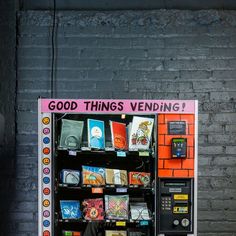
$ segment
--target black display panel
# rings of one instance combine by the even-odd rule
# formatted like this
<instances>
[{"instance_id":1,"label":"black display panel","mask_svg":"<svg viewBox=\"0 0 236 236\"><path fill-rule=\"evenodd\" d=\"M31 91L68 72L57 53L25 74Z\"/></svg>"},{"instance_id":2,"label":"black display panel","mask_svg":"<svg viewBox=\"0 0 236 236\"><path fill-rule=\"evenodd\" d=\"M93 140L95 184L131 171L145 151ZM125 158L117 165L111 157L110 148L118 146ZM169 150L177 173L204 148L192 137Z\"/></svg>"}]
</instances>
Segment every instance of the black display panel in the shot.
<instances>
[{"instance_id":1,"label":"black display panel","mask_svg":"<svg viewBox=\"0 0 236 236\"><path fill-rule=\"evenodd\" d=\"M188 233L192 233L193 229L193 179L159 179L159 197L160 201L159 208L159 215L158 220L159 228L159 233L167 235L187 235Z\"/></svg>"}]
</instances>

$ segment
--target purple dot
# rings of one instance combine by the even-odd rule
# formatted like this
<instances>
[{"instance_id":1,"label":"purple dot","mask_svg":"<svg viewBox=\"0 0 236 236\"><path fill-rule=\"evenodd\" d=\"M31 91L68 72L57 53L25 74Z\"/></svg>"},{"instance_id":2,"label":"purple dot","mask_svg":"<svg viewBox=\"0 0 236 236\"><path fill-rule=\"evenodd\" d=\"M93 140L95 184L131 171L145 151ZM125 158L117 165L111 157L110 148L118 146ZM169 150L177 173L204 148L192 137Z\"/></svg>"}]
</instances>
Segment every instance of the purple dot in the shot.
<instances>
[{"instance_id":1,"label":"purple dot","mask_svg":"<svg viewBox=\"0 0 236 236\"><path fill-rule=\"evenodd\" d=\"M44 168L43 171L43 173L47 175L48 174L50 173L50 169L48 168Z\"/></svg>"},{"instance_id":2,"label":"purple dot","mask_svg":"<svg viewBox=\"0 0 236 236\"><path fill-rule=\"evenodd\" d=\"M46 209L43 213L44 218L45 217L49 217L50 216L50 212L47 210Z\"/></svg>"},{"instance_id":3,"label":"purple dot","mask_svg":"<svg viewBox=\"0 0 236 236\"><path fill-rule=\"evenodd\" d=\"M46 135L50 133L50 129L48 128L44 128L43 131L44 134Z\"/></svg>"}]
</instances>

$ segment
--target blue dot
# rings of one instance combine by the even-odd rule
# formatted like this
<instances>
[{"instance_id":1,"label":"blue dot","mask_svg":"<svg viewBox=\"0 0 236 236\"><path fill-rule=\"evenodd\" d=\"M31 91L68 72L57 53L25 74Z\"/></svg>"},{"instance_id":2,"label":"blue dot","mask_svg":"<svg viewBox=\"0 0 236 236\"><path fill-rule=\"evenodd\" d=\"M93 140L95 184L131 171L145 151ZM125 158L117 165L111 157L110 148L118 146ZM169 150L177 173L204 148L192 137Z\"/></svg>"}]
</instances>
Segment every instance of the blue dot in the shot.
<instances>
[{"instance_id":1,"label":"blue dot","mask_svg":"<svg viewBox=\"0 0 236 236\"><path fill-rule=\"evenodd\" d=\"M47 137L46 136L43 140L44 145L45 144L48 144L50 141L51 140Z\"/></svg>"},{"instance_id":2,"label":"blue dot","mask_svg":"<svg viewBox=\"0 0 236 236\"><path fill-rule=\"evenodd\" d=\"M44 177L43 180L44 183L47 184L50 182L50 178L48 177Z\"/></svg>"},{"instance_id":3,"label":"blue dot","mask_svg":"<svg viewBox=\"0 0 236 236\"><path fill-rule=\"evenodd\" d=\"M45 227L49 227L50 223L48 220L44 220L43 223L44 228Z\"/></svg>"}]
</instances>

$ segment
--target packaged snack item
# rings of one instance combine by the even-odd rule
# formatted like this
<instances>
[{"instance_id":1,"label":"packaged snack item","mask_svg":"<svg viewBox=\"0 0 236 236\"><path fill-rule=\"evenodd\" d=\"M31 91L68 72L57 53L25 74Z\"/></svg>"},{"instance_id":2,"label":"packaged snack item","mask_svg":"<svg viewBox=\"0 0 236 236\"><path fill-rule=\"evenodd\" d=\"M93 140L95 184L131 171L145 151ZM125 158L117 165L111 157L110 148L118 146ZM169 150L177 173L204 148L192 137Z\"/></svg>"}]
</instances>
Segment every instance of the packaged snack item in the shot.
<instances>
[{"instance_id":1,"label":"packaged snack item","mask_svg":"<svg viewBox=\"0 0 236 236\"><path fill-rule=\"evenodd\" d=\"M105 204L106 218L109 219L115 219L122 220L128 219L128 215L129 210L128 208L129 200L129 196L127 195L105 195Z\"/></svg>"},{"instance_id":2,"label":"packaged snack item","mask_svg":"<svg viewBox=\"0 0 236 236\"><path fill-rule=\"evenodd\" d=\"M86 185L94 185L98 186L101 185L105 185L105 169L100 167L82 166L82 174L83 184Z\"/></svg>"},{"instance_id":3,"label":"packaged snack item","mask_svg":"<svg viewBox=\"0 0 236 236\"><path fill-rule=\"evenodd\" d=\"M75 200L60 200L60 204L61 210L62 219L77 219L81 218L80 203L79 201Z\"/></svg>"},{"instance_id":4,"label":"packaged snack item","mask_svg":"<svg viewBox=\"0 0 236 236\"><path fill-rule=\"evenodd\" d=\"M129 172L129 184L132 185L141 185L146 186L150 185L150 173L144 172Z\"/></svg>"},{"instance_id":5,"label":"packaged snack item","mask_svg":"<svg viewBox=\"0 0 236 236\"><path fill-rule=\"evenodd\" d=\"M127 176L127 172L126 170L112 169L107 169L106 167L106 184L115 185L127 185L128 183Z\"/></svg>"},{"instance_id":6,"label":"packaged snack item","mask_svg":"<svg viewBox=\"0 0 236 236\"><path fill-rule=\"evenodd\" d=\"M97 198L95 199L85 199L82 204L84 208L83 211L85 220L103 220L104 218L104 214L103 199L101 198Z\"/></svg>"}]
</instances>

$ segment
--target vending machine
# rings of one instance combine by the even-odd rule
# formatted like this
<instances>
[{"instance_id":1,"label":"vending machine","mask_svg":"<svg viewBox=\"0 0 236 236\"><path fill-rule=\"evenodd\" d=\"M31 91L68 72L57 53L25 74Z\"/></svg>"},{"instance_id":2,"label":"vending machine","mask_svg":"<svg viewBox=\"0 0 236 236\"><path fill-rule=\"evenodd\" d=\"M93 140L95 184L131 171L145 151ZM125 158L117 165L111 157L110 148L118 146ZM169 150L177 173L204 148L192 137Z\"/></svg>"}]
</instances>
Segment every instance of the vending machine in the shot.
<instances>
[{"instance_id":1,"label":"vending machine","mask_svg":"<svg viewBox=\"0 0 236 236\"><path fill-rule=\"evenodd\" d=\"M191 100L151 100L59 99L38 99L38 236L91 236L95 235L114 236L171 236L197 236L197 152L198 102Z\"/></svg>"}]
</instances>

